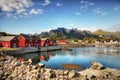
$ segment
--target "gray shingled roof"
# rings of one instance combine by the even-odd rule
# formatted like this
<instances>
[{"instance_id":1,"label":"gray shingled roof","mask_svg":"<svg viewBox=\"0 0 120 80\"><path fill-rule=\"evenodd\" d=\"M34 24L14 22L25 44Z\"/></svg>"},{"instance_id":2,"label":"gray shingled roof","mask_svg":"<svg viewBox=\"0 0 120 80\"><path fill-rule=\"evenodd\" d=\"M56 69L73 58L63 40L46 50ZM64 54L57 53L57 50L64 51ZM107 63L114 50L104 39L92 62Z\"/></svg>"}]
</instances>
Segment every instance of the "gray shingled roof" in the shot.
<instances>
[{"instance_id":1,"label":"gray shingled roof","mask_svg":"<svg viewBox=\"0 0 120 80\"><path fill-rule=\"evenodd\" d=\"M14 38L16 37L14 36L2 36L1 38L0 36L0 41L10 41Z\"/></svg>"},{"instance_id":2,"label":"gray shingled roof","mask_svg":"<svg viewBox=\"0 0 120 80\"><path fill-rule=\"evenodd\" d=\"M39 40L41 39L37 36L31 36L23 34L22 35L25 39L34 40Z\"/></svg>"}]
</instances>

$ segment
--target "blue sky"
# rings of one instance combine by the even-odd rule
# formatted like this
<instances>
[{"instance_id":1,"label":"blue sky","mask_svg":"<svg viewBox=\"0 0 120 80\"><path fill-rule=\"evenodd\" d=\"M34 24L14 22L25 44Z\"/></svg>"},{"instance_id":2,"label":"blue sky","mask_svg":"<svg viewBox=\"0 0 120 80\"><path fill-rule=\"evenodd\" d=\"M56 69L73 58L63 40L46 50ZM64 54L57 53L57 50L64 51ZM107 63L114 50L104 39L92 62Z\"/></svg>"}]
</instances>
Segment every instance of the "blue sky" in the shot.
<instances>
[{"instance_id":1,"label":"blue sky","mask_svg":"<svg viewBox=\"0 0 120 80\"><path fill-rule=\"evenodd\" d=\"M43 31L48 31L52 29L55 29L59 27L64 27L69 29L73 28L77 28L81 30L87 30L94 31L97 29L103 29L107 30L116 31L116 30L120 31L120 0L0 0L0 31L5 32L17 34L22 33L39 33Z\"/></svg>"}]
</instances>

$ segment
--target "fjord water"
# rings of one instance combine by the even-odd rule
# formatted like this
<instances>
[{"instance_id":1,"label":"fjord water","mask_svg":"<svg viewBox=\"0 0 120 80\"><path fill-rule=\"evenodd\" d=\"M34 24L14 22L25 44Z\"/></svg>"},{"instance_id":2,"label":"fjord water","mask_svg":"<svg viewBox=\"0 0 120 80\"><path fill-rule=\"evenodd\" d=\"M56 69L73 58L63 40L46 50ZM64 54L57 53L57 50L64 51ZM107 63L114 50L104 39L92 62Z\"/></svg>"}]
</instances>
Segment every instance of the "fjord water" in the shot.
<instances>
[{"instance_id":1,"label":"fjord water","mask_svg":"<svg viewBox=\"0 0 120 80\"><path fill-rule=\"evenodd\" d=\"M47 60L49 61L41 61L38 63L43 63L48 67L55 69L62 69L62 66L60 65L65 64L78 64L82 66L83 68L87 68L90 67L91 63L91 62L98 61L96 62L101 62L105 67L116 68L116 69L120 69L120 48L113 48L107 47L101 48L103 47L98 48L94 47L85 47L81 48L72 48L72 51L68 50L64 51L60 50L62 51L43 52L41 53L33 53L22 55L22 56L26 57L30 57L37 56L38 54L42 55L46 55L51 54L55 56L52 56L52 57Z\"/></svg>"}]
</instances>

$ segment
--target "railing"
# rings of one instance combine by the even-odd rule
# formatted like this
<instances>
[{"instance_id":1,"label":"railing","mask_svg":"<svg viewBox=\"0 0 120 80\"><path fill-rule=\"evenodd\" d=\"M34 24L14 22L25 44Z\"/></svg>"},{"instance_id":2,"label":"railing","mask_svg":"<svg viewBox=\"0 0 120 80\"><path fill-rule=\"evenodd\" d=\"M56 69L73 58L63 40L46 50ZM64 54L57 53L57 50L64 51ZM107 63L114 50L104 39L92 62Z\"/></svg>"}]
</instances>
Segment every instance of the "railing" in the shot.
<instances>
[{"instance_id":1,"label":"railing","mask_svg":"<svg viewBox=\"0 0 120 80\"><path fill-rule=\"evenodd\" d=\"M56 50L60 50L61 48L61 46L50 46L46 47L41 47L40 51L49 51Z\"/></svg>"},{"instance_id":2,"label":"railing","mask_svg":"<svg viewBox=\"0 0 120 80\"><path fill-rule=\"evenodd\" d=\"M61 46L50 46L46 47L39 47L41 48L33 47L21 48L17 50L15 50L9 51L11 50L7 51L4 51L4 53L12 55L19 54L29 53L41 51L41 52L45 51L49 51L60 50L61 48Z\"/></svg>"}]
</instances>

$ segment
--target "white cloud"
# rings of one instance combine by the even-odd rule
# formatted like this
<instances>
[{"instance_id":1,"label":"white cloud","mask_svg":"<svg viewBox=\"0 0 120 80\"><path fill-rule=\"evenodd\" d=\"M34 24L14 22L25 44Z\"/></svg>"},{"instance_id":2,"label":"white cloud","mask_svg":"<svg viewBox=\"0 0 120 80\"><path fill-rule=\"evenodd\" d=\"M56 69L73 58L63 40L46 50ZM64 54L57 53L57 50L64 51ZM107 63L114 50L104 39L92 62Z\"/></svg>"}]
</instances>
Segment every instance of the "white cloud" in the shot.
<instances>
[{"instance_id":1,"label":"white cloud","mask_svg":"<svg viewBox=\"0 0 120 80\"><path fill-rule=\"evenodd\" d=\"M94 3L90 2L89 5L91 6L96 5Z\"/></svg>"},{"instance_id":2,"label":"white cloud","mask_svg":"<svg viewBox=\"0 0 120 80\"><path fill-rule=\"evenodd\" d=\"M97 30L99 28L93 27L88 28L90 27L82 27L77 29L82 30L87 30L93 32Z\"/></svg>"},{"instance_id":3,"label":"white cloud","mask_svg":"<svg viewBox=\"0 0 120 80\"><path fill-rule=\"evenodd\" d=\"M7 13L6 16L7 17L11 17L13 15L11 13Z\"/></svg>"},{"instance_id":4,"label":"white cloud","mask_svg":"<svg viewBox=\"0 0 120 80\"><path fill-rule=\"evenodd\" d=\"M50 4L51 3L50 0L44 0L44 4L43 2L42 6L46 6Z\"/></svg>"},{"instance_id":5,"label":"white cloud","mask_svg":"<svg viewBox=\"0 0 120 80\"><path fill-rule=\"evenodd\" d=\"M41 9L37 9L35 8L31 9L32 6L33 8L34 2L33 4L32 0L0 0L0 8L3 14L4 13L3 15L6 15L6 17L9 17L7 18L12 17L16 19L18 18L22 18L25 17L23 18L31 16L33 14L43 14L43 10ZM43 5L46 5L50 3L50 1L49 0L45 0L45 4Z\"/></svg>"},{"instance_id":6,"label":"white cloud","mask_svg":"<svg viewBox=\"0 0 120 80\"><path fill-rule=\"evenodd\" d=\"M55 5L59 7L63 5L59 3L57 3L57 4Z\"/></svg>"},{"instance_id":7,"label":"white cloud","mask_svg":"<svg viewBox=\"0 0 120 80\"><path fill-rule=\"evenodd\" d=\"M26 9L22 8L24 9L19 9L15 11L17 12L15 13L20 14L26 11Z\"/></svg>"},{"instance_id":8,"label":"white cloud","mask_svg":"<svg viewBox=\"0 0 120 80\"><path fill-rule=\"evenodd\" d=\"M25 12L22 14L27 16L29 14Z\"/></svg>"},{"instance_id":9,"label":"white cloud","mask_svg":"<svg viewBox=\"0 0 120 80\"><path fill-rule=\"evenodd\" d=\"M118 6L114 8L115 11L120 12L120 6Z\"/></svg>"},{"instance_id":10,"label":"white cloud","mask_svg":"<svg viewBox=\"0 0 120 80\"><path fill-rule=\"evenodd\" d=\"M83 9L87 9L92 6L94 5L94 3L86 1L81 1L81 4L80 9L82 10Z\"/></svg>"},{"instance_id":11,"label":"white cloud","mask_svg":"<svg viewBox=\"0 0 120 80\"><path fill-rule=\"evenodd\" d=\"M80 1L82 5L84 2L84 1Z\"/></svg>"},{"instance_id":12,"label":"white cloud","mask_svg":"<svg viewBox=\"0 0 120 80\"><path fill-rule=\"evenodd\" d=\"M106 12L102 12L101 15L104 16L108 14Z\"/></svg>"},{"instance_id":13,"label":"white cloud","mask_svg":"<svg viewBox=\"0 0 120 80\"><path fill-rule=\"evenodd\" d=\"M74 23L70 23L71 28L72 27L75 27L75 24Z\"/></svg>"},{"instance_id":14,"label":"white cloud","mask_svg":"<svg viewBox=\"0 0 120 80\"><path fill-rule=\"evenodd\" d=\"M115 24L117 25L110 26L104 30L114 31L112 32L119 31L120 33L120 24Z\"/></svg>"},{"instance_id":15,"label":"white cloud","mask_svg":"<svg viewBox=\"0 0 120 80\"><path fill-rule=\"evenodd\" d=\"M13 16L14 19L18 19L18 17L17 16Z\"/></svg>"},{"instance_id":16,"label":"white cloud","mask_svg":"<svg viewBox=\"0 0 120 80\"><path fill-rule=\"evenodd\" d=\"M33 5L32 0L0 0L0 8L2 11L2 12L6 13L7 18L8 17L12 17L13 15L13 17L17 14L23 14L26 10L28 8L32 6ZM12 14L12 15L11 16L11 14Z\"/></svg>"},{"instance_id":17,"label":"white cloud","mask_svg":"<svg viewBox=\"0 0 120 80\"><path fill-rule=\"evenodd\" d=\"M14 11L18 12L23 10L33 5L32 0L0 0L0 7L2 11L6 12L10 12ZM20 11L17 11L18 10Z\"/></svg>"},{"instance_id":18,"label":"white cloud","mask_svg":"<svg viewBox=\"0 0 120 80\"><path fill-rule=\"evenodd\" d=\"M103 11L99 8L97 8L93 10L94 13L100 15L100 16L104 16L108 14L107 13Z\"/></svg>"},{"instance_id":19,"label":"white cloud","mask_svg":"<svg viewBox=\"0 0 120 80\"><path fill-rule=\"evenodd\" d=\"M32 10L28 13L31 14L43 14L43 10L41 9L30 9Z\"/></svg>"},{"instance_id":20,"label":"white cloud","mask_svg":"<svg viewBox=\"0 0 120 80\"><path fill-rule=\"evenodd\" d=\"M19 15L19 18L22 18L23 16L24 15Z\"/></svg>"},{"instance_id":21,"label":"white cloud","mask_svg":"<svg viewBox=\"0 0 120 80\"><path fill-rule=\"evenodd\" d=\"M98 8L92 11L95 12L97 14L101 14L101 10Z\"/></svg>"},{"instance_id":22,"label":"white cloud","mask_svg":"<svg viewBox=\"0 0 120 80\"><path fill-rule=\"evenodd\" d=\"M82 14L80 12L76 12L75 15L80 16Z\"/></svg>"},{"instance_id":23,"label":"white cloud","mask_svg":"<svg viewBox=\"0 0 120 80\"><path fill-rule=\"evenodd\" d=\"M79 7L80 10L74 14L76 15L80 15L84 12L85 12L91 7L95 5L93 2L90 2L85 0L81 0L80 3L80 9ZM79 12L79 13L78 14L78 12Z\"/></svg>"}]
</instances>

